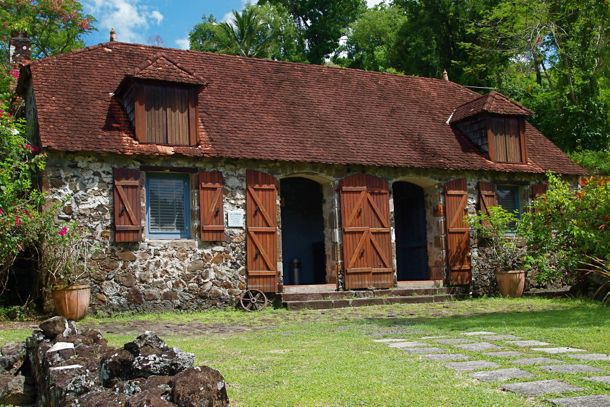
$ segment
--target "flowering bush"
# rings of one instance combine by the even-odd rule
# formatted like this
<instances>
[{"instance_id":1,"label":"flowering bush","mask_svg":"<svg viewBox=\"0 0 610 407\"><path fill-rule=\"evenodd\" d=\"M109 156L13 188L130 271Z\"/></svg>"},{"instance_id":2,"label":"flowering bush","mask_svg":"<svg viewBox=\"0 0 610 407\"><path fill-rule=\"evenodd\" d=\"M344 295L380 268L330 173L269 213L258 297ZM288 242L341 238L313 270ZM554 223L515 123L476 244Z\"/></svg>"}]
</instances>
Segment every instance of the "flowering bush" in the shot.
<instances>
[{"instance_id":1,"label":"flowering bush","mask_svg":"<svg viewBox=\"0 0 610 407\"><path fill-rule=\"evenodd\" d=\"M548 174L549 187L546 193L535 200L532 210L524 213L519 226L519 233L526 238L528 247L527 262L531 268L537 270L537 278L540 283L563 281L572 284L584 274L576 272L580 266L588 261L589 256L598 258L606 262L610 261L610 183L607 178L597 177L586 178L581 181L580 189L576 192L570 184L553 174Z\"/></svg>"},{"instance_id":2,"label":"flowering bush","mask_svg":"<svg viewBox=\"0 0 610 407\"><path fill-rule=\"evenodd\" d=\"M61 225L57 225L53 218L45 216L42 228L43 232L39 240L39 269L46 287L63 288L79 283L86 283L91 268L89 260L95 249L93 242L82 237L79 233L75 222Z\"/></svg>"},{"instance_id":3,"label":"flowering bush","mask_svg":"<svg viewBox=\"0 0 610 407\"><path fill-rule=\"evenodd\" d=\"M36 242L40 233L41 217L46 215L40 213L39 209L44 201L44 196L37 187L36 182L38 173L44 169L44 155L38 153L38 149L31 144L24 136L24 126L22 122L14 119L2 109L0 109L0 293L4 287L10 267L19 253Z\"/></svg>"}]
</instances>

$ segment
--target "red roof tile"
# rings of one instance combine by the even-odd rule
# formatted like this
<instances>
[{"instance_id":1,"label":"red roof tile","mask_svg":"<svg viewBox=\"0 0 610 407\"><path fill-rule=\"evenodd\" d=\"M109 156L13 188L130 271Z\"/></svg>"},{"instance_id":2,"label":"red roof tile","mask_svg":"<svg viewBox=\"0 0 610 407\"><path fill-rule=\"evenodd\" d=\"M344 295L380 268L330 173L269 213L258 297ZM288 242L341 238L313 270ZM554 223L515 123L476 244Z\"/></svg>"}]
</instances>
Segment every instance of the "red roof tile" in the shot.
<instances>
[{"instance_id":1,"label":"red roof tile","mask_svg":"<svg viewBox=\"0 0 610 407\"><path fill-rule=\"evenodd\" d=\"M555 171L562 173L583 173L581 169L530 124L526 126L529 157L529 164L497 164L486 159L447 125L447 119L456 107L478 98L478 94L449 81L257 59L112 42L38 61L29 65L34 91L42 146L54 150L114 153L133 155L180 155L378 166L525 172ZM176 72L172 65L189 75L203 79L208 85L199 93L200 147L168 147L137 143L125 113L114 95L124 78L135 73L143 64L151 67L162 66L161 71Z\"/></svg>"},{"instance_id":2,"label":"red roof tile","mask_svg":"<svg viewBox=\"0 0 610 407\"><path fill-rule=\"evenodd\" d=\"M489 94L481 96L475 99L458 106L451 115L450 123L455 123L465 119L485 112L505 115L520 116L529 116L532 112L526 108L508 98L500 93L492 90Z\"/></svg>"}]
</instances>

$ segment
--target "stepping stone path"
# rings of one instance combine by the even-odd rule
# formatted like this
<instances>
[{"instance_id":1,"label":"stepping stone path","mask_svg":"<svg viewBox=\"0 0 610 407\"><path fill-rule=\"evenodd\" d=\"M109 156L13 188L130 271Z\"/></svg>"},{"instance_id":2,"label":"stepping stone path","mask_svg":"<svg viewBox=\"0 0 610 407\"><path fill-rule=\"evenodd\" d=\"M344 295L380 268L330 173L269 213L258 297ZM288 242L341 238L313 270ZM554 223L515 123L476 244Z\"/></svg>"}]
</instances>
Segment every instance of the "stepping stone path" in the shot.
<instances>
[{"instance_id":1,"label":"stepping stone path","mask_svg":"<svg viewBox=\"0 0 610 407\"><path fill-rule=\"evenodd\" d=\"M435 362L444 362L444 366L459 372L467 372L471 378L486 382L499 382L516 379L518 382L503 385L500 389L529 397L550 395L554 397L569 392L584 392L588 389L560 380L535 380L536 372L549 374L570 374L590 381L610 385L610 362L610 354L588 353L582 349L567 347L558 347L542 341L525 339L520 339L514 335L485 331L461 332L462 337L455 338L450 335L436 336L423 336L414 341L391 338L375 339L374 341ZM546 400L558 406L577 407L610 407L610 394L594 395L584 395L573 397L561 397ZM480 357L491 357L514 358L504 361L503 365L487 360L469 360L478 357L468 354L451 352L458 349L476 354ZM583 364L570 364L561 359L567 357L583 361L593 361L601 363L604 369ZM560 358L542 357L531 352L539 352L557 356ZM586 376L596 372L599 376ZM529 371L520 368L527 365ZM521 348L511 351L510 347Z\"/></svg>"},{"instance_id":2,"label":"stepping stone path","mask_svg":"<svg viewBox=\"0 0 610 407\"><path fill-rule=\"evenodd\" d=\"M594 395L592 396L583 396L577 397L563 398L551 399L550 401L555 404L560 406L573 407L610 407L610 395Z\"/></svg>"},{"instance_id":3,"label":"stepping stone path","mask_svg":"<svg viewBox=\"0 0 610 407\"><path fill-rule=\"evenodd\" d=\"M541 369L552 372L567 373L581 373L596 372L600 372L603 370L598 368L586 365L578 364L563 364L565 365L543 366L542 365Z\"/></svg>"},{"instance_id":4,"label":"stepping stone path","mask_svg":"<svg viewBox=\"0 0 610 407\"><path fill-rule=\"evenodd\" d=\"M480 360L478 361L455 362L446 364L445 366L453 369L459 371L469 371L482 369L500 367L497 363L486 361Z\"/></svg>"},{"instance_id":5,"label":"stepping stone path","mask_svg":"<svg viewBox=\"0 0 610 407\"><path fill-rule=\"evenodd\" d=\"M556 347L552 348L531 348L531 350L535 351L548 353L551 354L559 354L575 352L584 352L584 350L575 348L567 347Z\"/></svg>"},{"instance_id":6,"label":"stepping stone path","mask_svg":"<svg viewBox=\"0 0 610 407\"><path fill-rule=\"evenodd\" d=\"M610 355L594 353L589 353L591 354L567 354L568 357L580 360L587 361L610 361Z\"/></svg>"},{"instance_id":7,"label":"stepping stone path","mask_svg":"<svg viewBox=\"0 0 610 407\"><path fill-rule=\"evenodd\" d=\"M552 364L561 364L565 362L557 359L553 359L544 357L536 357L534 358L526 358L514 360L513 359L512 363L519 366L545 365Z\"/></svg>"},{"instance_id":8,"label":"stepping stone path","mask_svg":"<svg viewBox=\"0 0 610 407\"><path fill-rule=\"evenodd\" d=\"M521 352L513 351L496 351L494 352L485 352L482 354L488 356L493 357L519 357L525 355Z\"/></svg>"},{"instance_id":9,"label":"stepping stone path","mask_svg":"<svg viewBox=\"0 0 610 407\"><path fill-rule=\"evenodd\" d=\"M594 376L592 377L587 377L586 379L591 381L603 383L610 385L610 376Z\"/></svg>"},{"instance_id":10,"label":"stepping stone path","mask_svg":"<svg viewBox=\"0 0 610 407\"><path fill-rule=\"evenodd\" d=\"M464 350L473 351L495 350L497 350L502 349L502 348L494 344L493 344L486 342L481 342L477 343L473 343L469 344L457 345L456 347Z\"/></svg>"},{"instance_id":11,"label":"stepping stone path","mask_svg":"<svg viewBox=\"0 0 610 407\"><path fill-rule=\"evenodd\" d=\"M503 385L502 390L509 391L527 396L534 396L548 394L560 393L583 390L583 388L571 385L558 380L544 380L540 381L526 382Z\"/></svg>"},{"instance_id":12,"label":"stepping stone path","mask_svg":"<svg viewBox=\"0 0 610 407\"><path fill-rule=\"evenodd\" d=\"M544 346L549 345L549 343L535 340L517 340L515 341L509 341L506 343L520 347L527 347Z\"/></svg>"},{"instance_id":13,"label":"stepping stone path","mask_svg":"<svg viewBox=\"0 0 610 407\"><path fill-rule=\"evenodd\" d=\"M462 354L428 354L430 355L425 355L423 356L431 360L442 361L455 361L466 360L470 359L470 357L466 355Z\"/></svg>"},{"instance_id":14,"label":"stepping stone path","mask_svg":"<svg viewBox=\"0 0 610 407\"><path fill-rule=\"evenodd\" d=\"M505 381L513 379L526 378L531 378L535 376L527 371L516 368L506 368L502 369L472 373L470 376L478 380L483 381Z\"/></svg>"}]
</instances>

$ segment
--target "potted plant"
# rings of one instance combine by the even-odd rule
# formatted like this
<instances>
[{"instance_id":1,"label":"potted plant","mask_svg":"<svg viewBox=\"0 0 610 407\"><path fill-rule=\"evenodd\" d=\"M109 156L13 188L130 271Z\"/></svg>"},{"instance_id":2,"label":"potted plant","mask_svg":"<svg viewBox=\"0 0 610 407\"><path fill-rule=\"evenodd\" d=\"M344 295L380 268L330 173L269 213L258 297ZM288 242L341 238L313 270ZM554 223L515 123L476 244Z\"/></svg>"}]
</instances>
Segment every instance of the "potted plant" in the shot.
<instances>
[{"instance_id":1,"label":"potted plant","mask_svg":"<svg viewBox=\"0 0 610 407\"><path fill-rule=\"evenodd\" d=\"M88 277L91 271L90 261L93 250L93 242L84 238L79 234L75 224L71 223L66 225L50 227L42 238L41 247L40 266L46 278L48 288L50 287L56 312L67 319L78 321L86 315L90 301L90 287L88 283Z\"/></svg>"},{"instance_id":2,"label":"potted plant","mask_svg":"<svg viewBox=\"0 0 610 407\"><path fill-rule=\"evenodd\" d=\"M474 230L481 246L494 273L501 295L507 297L522 297L525 288L526 274L524 267L524 260L526 252L525 246L521 240L514 232L517 228L518 219L515 214L507 211L499 206L494 206L489 209L489 214L480 212L476 215L469 216L468 223Z\"/></svg>"}]
</instances>

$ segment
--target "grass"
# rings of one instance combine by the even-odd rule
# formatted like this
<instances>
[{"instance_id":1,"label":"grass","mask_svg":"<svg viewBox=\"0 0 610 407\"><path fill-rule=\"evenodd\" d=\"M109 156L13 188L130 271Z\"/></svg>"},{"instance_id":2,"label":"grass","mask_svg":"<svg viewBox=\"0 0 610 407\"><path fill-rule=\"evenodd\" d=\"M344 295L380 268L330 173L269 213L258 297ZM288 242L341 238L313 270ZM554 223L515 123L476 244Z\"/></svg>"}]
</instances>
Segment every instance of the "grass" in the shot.
<instances>
[{"instance_id":1,"label":"grass","mask_svg":"<svg viewBox=\"0 0 610 407\"><path fill-rule=\"evenodd\" d=\"M498 406L544 405L542 398L526 399L520 396L499 391L497 384L476 382L464 374L458 374L435 363L373 341L374 338L390 337L414 340L426 335L458 336L465 330L482 330L513 334L523 338L546 341L558 346L580 347L592 352L610 353L610 307L587 301L531 299L482 299L440 304L397 305L334 310L293 312L269 309L254 314L231 310L217 310L195 313L124 314L108 318L89 318L84 322L105 331L110 344L120 346L134 337L135 331L144 326L162 331L162 337L171 345L196 354L197 363L211 366L221 371L227 382L232 405L245 406ZM558 377L587 389L587 394L603 393L604 386L569 375L545 374L535 367L525 367L541 379ZM30 330L18 328L4 329L0 325L0 343L24 338ZM583 362L604 369L610 375L610 362ZM508 359L493 358L499 365L508 366Z\"/></svg>"}]
</instances>

